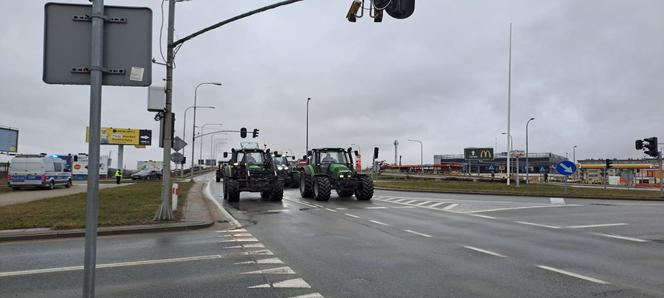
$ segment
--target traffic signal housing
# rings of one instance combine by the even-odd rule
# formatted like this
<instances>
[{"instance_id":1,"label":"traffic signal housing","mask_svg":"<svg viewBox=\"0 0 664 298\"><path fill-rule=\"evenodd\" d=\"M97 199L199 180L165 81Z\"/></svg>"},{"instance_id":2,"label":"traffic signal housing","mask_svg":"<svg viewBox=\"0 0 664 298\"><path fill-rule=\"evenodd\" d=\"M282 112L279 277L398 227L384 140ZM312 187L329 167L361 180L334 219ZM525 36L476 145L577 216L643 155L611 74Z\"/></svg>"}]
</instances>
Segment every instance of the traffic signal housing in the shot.
<instances>
[{"instance_id":1,"label":"traffic signal housing","mask_svg":"<svg viewBox=\"0 0 664 298\"><path fill-rule=\"evenodd\" d=\"M636 140L635 142L635 146L637 150L642 150L643 148L643 142L644 144L643 140Z\"/></svg>"},{"instance_id":2,"label":"traffic signal housing","mask_svg":"<svg viewBox=\"0 0 664 298\"><path fill-rule=\"evenodd\" d=\"M608 169L612 167L613 161L610 159L606 159L606 169Z\"/></svg>"},{"instance_id":3,"label":"traffic signal housing","mask_svg":"<svg viewBox=\"0 0 664 298\"><path fill-rule=\"evenodd\" d=\"M254 129L252 133L252 137L255 138L257 138L259 134L259 130L258 129Z\"/></svg>"},{"instance_id":4,"label":"traffic signal housing","mask_svg":"<svg viewBox=\"0 0 664 298\"><path fill-rule=\"evenodd\" d=\"M643 146L645 150L645 154L646 154L653 157L657 157L658 155L658 138L656 137L651 137L643 140L644 142Z\"/></svg>"},{"instance_id":5,"label":"traffic signal housing","mask_svg":"<svg viewBox=\"0 0 664 298\"><path fill-rule=\"evenodd\" d=\"M246 138L247 136L247 129L244 127L243 126L240 130L240 134L241 138Z\"/></svg>"}]
</instances>

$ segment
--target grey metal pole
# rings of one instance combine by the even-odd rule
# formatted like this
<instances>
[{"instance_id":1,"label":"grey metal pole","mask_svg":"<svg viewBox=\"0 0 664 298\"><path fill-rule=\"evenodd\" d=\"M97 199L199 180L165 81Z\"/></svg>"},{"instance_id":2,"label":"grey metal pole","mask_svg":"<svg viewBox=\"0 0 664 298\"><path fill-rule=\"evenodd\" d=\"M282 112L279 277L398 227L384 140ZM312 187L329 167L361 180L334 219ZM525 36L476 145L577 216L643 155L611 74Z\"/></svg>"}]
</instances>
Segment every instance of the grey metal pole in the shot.
<instances>
[{"instance_id":1,"label":"grey metal pole","mask_svg":"<svg viewBox=\"0 0 664 298\"><path fill-rule=\"evenodd\" d=\"M511 76L512 54L512 23L510 23L509 44L509 52L508 75L508 100L507 131L507 140L508 144L507 161L506 159L507 167L507 186L511 185L510 184L511 173L510 164L510 157L511 153L509 148L510 136L511 114Z\"/></svg>"},{"instance_id":2,"label":"grey metal pole","mask_svg":"<svg viewBox=\"0 0 664 298\"><path fill-rule=\"evenodd\" d=\"M308 128L309 120L309 102L311 99L312 98L307 98L306 109L306 149L305 154L308 154L309 140L309 126Z\"/></svg>"},{"instance_id":3,"label":"grey metal pole","mask_svg":"<svg viewBox=\"0 0 664 298\"><path fill-rule=\"evenodd\" d=\"M534 119L535 118L531 118L527 121L526 128L526 165L525 163L526 171L526 184L529 184L529 137L528 128L530 121L533 121Z\"/></svg>"},{"instance_id":4,"label":"grey metal pole","mask_svg":"<svg viewBox=\"0 0 664 298\"><path fill-rule=\"evenodd\" d=\"M192 127L192 149L191 158L190 177L193 182L194 176L194 169L195 149L195 138L196 132L195 134L196 126L196 121L197 99L197 92L198 88L202 85L202 83L197 85L195 89L194 104L193 122Z\"/></svg>"},{"instance_id":5,"label":"grey metal pole","mask_svg":"<svg viewBox=\"0 0 664 298\"><path fill-rule=\"evenodd\" d=\"M172 137L171 133L173 129L172 116L173 71L174 49L172 44L174 37L174 28L175 0L169 0L168 32L167 45L166 80L166 96L164 124L163 157L162 179L161 204L155 215L154 219L163 221L172 220L174 217L169 203L171 192L171 161Z\"/></svg>"},{"instance_id":6,"label":"grey metal pole","mask_svg":"<svg viewBox=\"0 0 664 298\"><path fill-rule=\"evenodd\" d=\"M124 153L124 145L118 145L118 168L120 171L121 175L123 175L124 175L123 159ZM121 176L120 180L121 178L121 181L123 177Z\"/></svg>"},{"instance_id":7,"label":"grey metal pole","mask_svg":"<svg viewBox=\"0 0 664 298\"><path fill-rule=\"evenodd\" d=\"M192 107L189 107L185 109L183 117L183 123L182 140L185 141L186 141L186 119L187 111ZM184 164L181 164L181 175L180 175L182 179L184 176ZM186 156L186 148L183 148L183 153L182 151L183 156Z\"/></svg>"},{"instance_id":8,"label":"grey metal pole","mask_svg":"<svg viewBox=\"0 0 664 298\"><path fill-rule=\"evenodd\" d=\"M662 151L659 151L658 154L659 166L660 184L660 197L664 198L664 174L662 156Z\"/></svg>"},{"instance_id":9,"label":"grey metal pole","mask_svg":"<svg viewBox=\"0 0 664 298\"><path fill-rule=\"evenodd\" d=\"M90 75L90 105L89 134L87 190L86 221L84 261L83 286L83 297L95 297L95 279L97 236L98 213L99 197L99 169L100 147L101 121L101 112L103 68L104 4L103 0L94 0L92 6L91 48Z\"/></svg>"},{"instance_id":10,"label":"grey metal pole","mask_svg":"<svg viewBox=\"0 0 664 298\"><path fill-rule=\"evenodd\" d=\"M520 187L519 170L519 155L516 155L515 160L516 158L516 165L515 169L516 179L516 186L517 188Z\"/></svg>"}]
</instances>

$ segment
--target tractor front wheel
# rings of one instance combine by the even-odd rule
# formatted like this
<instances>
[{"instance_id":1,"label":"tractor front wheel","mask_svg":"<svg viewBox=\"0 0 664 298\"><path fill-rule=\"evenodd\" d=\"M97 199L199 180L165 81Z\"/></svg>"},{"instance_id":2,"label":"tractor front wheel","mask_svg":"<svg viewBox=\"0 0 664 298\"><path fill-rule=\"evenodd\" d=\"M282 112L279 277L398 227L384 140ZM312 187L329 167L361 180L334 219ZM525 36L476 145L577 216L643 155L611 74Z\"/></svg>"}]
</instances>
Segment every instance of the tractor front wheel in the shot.
<instances>
[{"instance_id":1,"label":"tractor front wheel","mask_svg":"<svg viewBox=\"0 0 664 298\"><path fill-rule=\"evenodd\" d=\"M277 182L273 187L272 192L271 190L270 197L271 201L282 201L283 197L284 186L282 182Z\"/></svg>"},{"instance_id":2,"label":"tractor front wheel","mask_svg":"<svg viewBox=\"0 0 664 298\"><path fill-rule=\"evenodd\" d=\"M300 183L299 187L302 198L311 198L313 195L312 186L312 176L311 176L306 173L301 173L300 176Z\"/></svg>"},{"instance_id":3,"label":"tractor front wheel","mask_svg":"<svg viewBox=\"0 0 664 298\"><path fill-rule=\"evenodd\" d=\"M318 201L327 201L330 199L331 189L330 181L329 181L328 177L324 176L319 176L314 178L314 199Z\"/></svg>"},{"instance_id":4,"label":"tractor front wheel","mask_svg":"<svg viewBox=\"0 0 664 298\"><path fill-rule=\"evenodd\" d=\"M369 200L373 197L374 191L374 186L371 177L367 176L361 176L360 179L360 184L359 188L355 190L355 195L358 200Z\"/></svg>"},{"instance_id":5,"label":"tractor front wheel","mask_svg":"<svg viewBox=\"0 0 664 298\"><path fill-rule=\"evenodd\" d=\"M226 183L227 189L228 201L231 202L239 202L240 194L239 186L239 182L234 180L230 180Z\"/></svg>"}]
</instances>

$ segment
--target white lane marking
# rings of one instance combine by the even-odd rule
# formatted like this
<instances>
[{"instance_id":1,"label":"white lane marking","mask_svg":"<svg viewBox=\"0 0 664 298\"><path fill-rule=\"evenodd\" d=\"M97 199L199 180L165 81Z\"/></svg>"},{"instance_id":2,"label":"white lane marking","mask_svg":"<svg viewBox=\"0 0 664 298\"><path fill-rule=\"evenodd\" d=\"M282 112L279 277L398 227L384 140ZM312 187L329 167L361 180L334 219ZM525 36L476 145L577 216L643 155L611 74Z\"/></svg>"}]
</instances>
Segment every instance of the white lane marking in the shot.
<instances>
[{"instance_id":1,"label":"white lane marking","mask_svg":"<svg viewBox=\"0 0 664 298\"><path fill-rule=\"evenodd\" d=\"M395 202L400 203L404 201L406 201L406 199L398 199L393 202Z\"/></svg>"},{"instance_id":2,"label":"white lane marking","mask_svg":"<svg viewBox=\"0 0 664 298\"><path fill-rule=\"evenodd\" d=\"M412 209L417 207L413 206L397 206L399 207L394 207L392 208L399 209Z\"/></svg>"},{"instance_id":3,"label":"white lane marking","mask_svg":"<svg viewBox=\"0 0 664 298\"><path fill-rule=\"evenodd\" d=\"M315 205L316 207L323 208L324 206L317 204L312 204Z\"/></svg>"},{"instance_id":4,"label":"white lane marking","mask_svg":"<svg viewBox=\"0 0 664 298\"><path fill-rule=\"evenodd\" d=\"M425 237L430 238L433 236L426 234L410 230L406 229L404 231L409 233Z\"/></svg>"},{"instance_id":5,"label":"white lane marking","mask_svg":"<svg viewBox=\"0 0 664 298\"><path fill-rule=\"evenodd\" d=\"M241 227L241 224L226 210L221 205L212 195L210 191L210 187L211 183L209 182L208 181L206 188L205 186L204 194L207 198L209 200L213 202L224 216L225 217L230 220L231 224L232 224L237 228Z\"/></svg>"},{"instance_id":6,"label":"white lane marking","mask_svg":"<svg viewBox=\"0 0 664 298\"><path fill-rule=\"evenodd\" d=\"M327 210L331 212L338 212L336 210L329 208L324 208Z\"/></svg>"},{"instance_id":7,"label":"white lane marking","mask_svg":"<svg viewBox=\"0 0 664 298\"><path fill-rule=\"evenodd\" d=\"M550 198L550 203L553 204L565 205L566 203L564 198Z\"/></svg>"},{"instance_id":8,"label":"white lane marking","mask_svg":"<svg viewBox=\"0 0 664 298\"><path fill-rule=\"evenodd\" d=\"M460 204L451 204L447 206L441 209L448 211L458 206Z\"/></svg>"},{"instance_id":9,"label":"white lane marking","mask_svg":"<svg viewBox=\"0 0 664 298\"><path fill-rule=\"evenodd\" d=\"M290 201L295 203L307 206L313 208L318 208L317 206L309 204L304 202L300 202L299 200L294 200L286 198L283 199L289 201Z\"/></svg>"},{"instance_id":10,"label":"white lane marking","mask_svg":"<svg viewBox=\"0 0 664 298\"><path fill-rule=\"evenodd\" d=\"M432 205L428 206L429 207L433 208L441 205L446 203L448 202L439 202L437 203L436 203Z\"/></svg>"},{"instance_id":11,"label":"white lane marking","mask_svg":"<svg viewBox=\"0 0 664 298\"><path fill-rule=\"evenodd\" d=\"M99 264L95 265L97 269L106 268L111 268L135 266L171 263L218 259L223 257L220 255L207 255L203 256L187 257L165 259L161 259L138 261L115 263ZM18 271L6 272L0 272L0 277L4 277L36 274L75 271L83 270L83 266L71 266L67 267L62 267L39 269Z\"/></svg>"},{"instance_id":12,"label":"white lane marking","mask_svg":"<svg viewBox=\"0 0 664 298\"><path fill-rule=\"evenodd\" d=\"M215 232L222 233L230 233L243 232L247 232L247 230L243 228L241 229L224 230L219 230Z\"/></svg>"},{"instance_id":13,"label":"white lane marking","mask_svg":"<svg viewBox=\"0 0 664 298\"><path fill-rule=\"evenodd\" d=\"M498 257L506 258L506 256L495 252L479 248L471 246L466 246L464 245L463 247L468 249L486 254Z\"/></svg>"},{"instance_id":14,"label":"white lane marking","mask_svg":"<svg viewBox=\"0 0 664 298\"><path fill-rule=\"evenodd\" d=\"M291 267L285 266L284 267L280 267L268 269L254 271L244 272L240 274L295 274L297 273L290 268Z\"/></svg>"},{"instance_id":15,"label":"white lane marking","mask_svg":"<svg viewBox=\"0 0 664 298\"><path fill-rule=\"evenodd\" d=\"M226 240L222 240L221 243L241 242L258 242L258 239L251 237L249 238L239 238Z\"/></svg>"},{"instance_id":16,"label":"white lane marking","mask_svg":"<svg viewBox=\"0 0 664 298\"><path fill-rule=\"evenodd\" d=\"M275 255L270 250L264 249L265 250L261 250L249 251L243 252L243 255Z\"/></svg>"},{"instance_id":17,"label":"white lane marking","mask_svg":"<svg viewBox=\"0 0 664 298\"><path fill-rule=\"evenodd\" d=\"M390 202L398 199L393 197L387 197L389 198L384 198L383 201Z\"/></svg>"},{"instance_id":18,"label":"white lane marking","mask_svg":"<svg viewBox=\"0 0 664 298\"><path fill-rule=\"evenodd\" d=\"M302 295L290 297L288 298L323 298L325 297L321 294L316 292L317 293L313 293Z\"/></svg>"},{"instance_id":19,"label":"white lane marking","mask_svg":"<svg viewBox=\"0 0 664 298\"><path fill-rule=\"evenodd\" d=\"M335 209L339 210L346 210L349 208L342 207L340 207Z\"/></svg>"},{"instance_id":20,"label":"white lane marking","mask_svg":"<svg viewBox=\"0 0 664 298\"><path fill-rule=\"evenodd\" d=\"M554 229L558 229L561 227L557 226L547 225L534 223L530 222L520 221L515 221L516 223L533 226L549 228Z\"/></svg>"},{"instance_id":21,"label":"white lane marking","mask_svg":"<svg viewBox=\"0 0 664 298\"><path fill-rule=\"evenodd\" d=\"M247 248L265 248L265 246L263 244L259 243L254 243L252 244L245 244L241 245L242 247Z\"/></svg>"},{"instance_id":22,"label":"white lane marking","mask_svg":"<svg viewBox=\"0 0 664 298\"><path fill-rule=\"evenodd\" d=\"M249 233L235 233L237 234L232 234L233 237L253 237L253 235Z\"/></svg>"},{"instance_id":23,"label":"white lane marking","mask_svg":"<svg viewBox=\"0 0 664 298\"><path fill-rule=\"evenodd\" d=\"M379 221L373 220L369 220L370 222L380 225L386 226L390 226L390 225Z\"/></svg>"},{"instance_id":24,"label":"white lane marking","mask_svg":"<svg viewBox=\"0 0 664 298\"><path fill-rule=\"evenodd\" d=\"M563 270L547 266L541 265L536 265L538 268L558 273L577 278L596 283L603 284L609 284L608 282L598 279L591 277L586 276Z\"/></svg>"},{"instance_id":25,"label":"white lane marking","mask_svg":"<svg viewBox=\"0 0 664 298\"><path fill-rule=\"evenodd\" d=\"M518 210L523 209L547 208L551 208L572 207L577 207L582 206L584 205L574 204L570 204L568 205L545 205L527 206L515 207L499 208L482 210L478 210L466 212L470 214L475 213L493 212L500 211Z\"/></svg>"},{"instance_id":26,"label":"white lane marking","mask_svg":"<svg viewBox=\"0 0 664 298\"><path fill-rule=\"evenodd\" d=\"M266 212L270 213L274 213L287 212L291 210L288 209L270 209L272 210L267 210Z\"/></svg>"},{"instance_id":27,"label":"white lane marking","mask_svg":"<svg viewBox=\"0 0 664 298\"><path fill-rule=\"evenodd\" d=\"M429 203L431 203L431 201L423 201L425 202L421 202L417 204L416 205L416 206L420 206L425 205Z\"/></svg>"},{"instance_id":28,"label":"white lane marking","mask_svg":"<svg viewBox=\"0 0 664 298\"><path fill-rule=\"evenodd\" d=\"M241 245L237 245L235 246L223 247L223 249L240 249L244 247Z\"/></svg>"},{"instance_id":29,"label":"white lane marking","mask_svg":"<svg viewBox=\"0 0 664 298\"><path fill-rule=\"evenodd\" d=\"M361 217L352 214L344 213L344 215L355 218L359 218L358 219Z\"/></svg>"},{"instance_id":30,"label":"white lane marking","mask_svg":"<svg viewBox=\"0 0 664 298\"><path fill-rule=\"evenodd\" d=\"M413 204L411 203L418 201L416 200L409 200L402 203L405 204Z\"/></svg>"},{"instance_id":31,"label":"white lane marking","mask_svg":"<svg viewBox=\"0 0 664 298\"><path fill-rule=\"evenodd\" d=\"M647 242L647 240L636 238L623 236L611 234L599 233L593 233L600 236L601 236L613 238L623 240L637 242Z\"/></svg>"},{"instance_id":32,"label":"white lane marking","mask_svg":"<svg viewBox=\"0 0 664 298\"><path fill-rule=\"evenodd\" d=\"M364 207L364 209L386 209L389 207L379 206L373 206L369 207Z\"/></svg>"},{"instance_id":33,"label":"white lane marking","mask_svg":"<svg viewBox=\"0 0 664 298\"><path fill-rule=\"evenodd\" d=\"M242 262L234 263L234 265L253 264L284 264L282 263L284 262L277 258L267 258L269 259L264 259L254 260Z\"/></svg>"},{"instance_id":34,"label":"white lane marking","mask_svg":"<svg viewBox=\"0 0 664 298\"><path fill-rule=\"evenodd\" d=\"M247 287L250 288L304 288L311 288L311 286L305 281L301 278L296 278L298 279L293 279L272 283L264 284L253 286Z\"/></svg>"},{"instance_id":35,"label":"white lane marking","mask_svg":"<svg viewBox=\"0 0 664 298\"><path fill-rule=\"evenodd\" d=\"M479 214L468 214L466 215L472 216L479 217L487 219L495 219L495 217Z\"/></svg>"},{"instance_id":36,"label":"white lane marking","mask_svg":"<svg viewBox=\"0 0 664 298\"><path fill-rule=\"evenodd\" d=\"M610 223L608 224L602 224L584 225L568 226L565 228L576 229L588 228L603 227L621 226L630 225L627 223Z\"/></svg>"}]
</instances>

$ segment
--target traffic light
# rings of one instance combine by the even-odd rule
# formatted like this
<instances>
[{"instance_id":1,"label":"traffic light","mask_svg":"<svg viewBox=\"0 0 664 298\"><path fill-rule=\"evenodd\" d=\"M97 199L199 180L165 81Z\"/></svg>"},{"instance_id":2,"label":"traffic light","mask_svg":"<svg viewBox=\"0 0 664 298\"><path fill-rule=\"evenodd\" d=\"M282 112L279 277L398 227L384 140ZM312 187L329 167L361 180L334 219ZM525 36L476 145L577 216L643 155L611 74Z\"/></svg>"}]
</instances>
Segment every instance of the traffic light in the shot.
<instances>
[{"instance_id":1,"label":"traffic light","mask_svg":"<svg viewBox=\"0 0 664 298\"><path fill-rule=\"evenodd\" d=\"M394 18L399 19L403 19L407 18L413 14L415 7L415 0L392 0L386 8L387 13Z\"/></svg>"},{"instance_id":2,"label":"traffic light","mask_svg":"<svg viewBox=\"0 0 664 298\"><path fill-rule=\"evenodd\" d=\"M247 136L247 129L244 127L243 126L240 130L240 134L241 138L246 138Z\"/></svg>"},{"instance_id":3,"label":"traffic light","mask_svg":"<svg viewBox=\"0 0 664 298\"><path fill-rule=\"evenodd\" d=\"M643 140L643 142L648 144L643 144L643 146L645 150L645 154L646 154L653 157L657 157L658 155L658 138L656 137L650 137L652 138L647 138Z\"/></svg>"},{"instance_id":4,"label":"traffic light","mask_svg":"<svg viewBox=\"0 0 664 298\"><path fill-rule=\"evenodd\" d=\"M606 159L606 169L608 169L612 167L613 161L610 159Z\"/></svg>"},{"instance_id":5,"label":"traffic light","mask_svg":"<svg viewBox=\"0 0 664 298\"><path fill-rule=\"evenodd\" d=\"M257 138L259 134L259 130L258 129L254 129L252 133L252 137L255 138Z\"/></svg>"},{"instance_id":6,"label":"traffic light","mask_svg":"<svg viewBox=\"0 0 664 298\"><path fill-rule=\"evenodd\" d=\"M362 4L362 1L360 0L353 0L353 2L352 2L349 10L346 17L350 22L356 22L356 17L357 13L360 9Z\"/></svg>"},{"instance_id":7,"label":"traffic light","mask_svg":"<svg viewBox=\"0 0 664 298\"><path fill-rule=\"evenodd\" d=\"M635 145L636 149L638 150L642 150L643 148L643 140L636 140Z\"/></svg>"}]
</instances>

